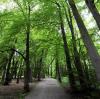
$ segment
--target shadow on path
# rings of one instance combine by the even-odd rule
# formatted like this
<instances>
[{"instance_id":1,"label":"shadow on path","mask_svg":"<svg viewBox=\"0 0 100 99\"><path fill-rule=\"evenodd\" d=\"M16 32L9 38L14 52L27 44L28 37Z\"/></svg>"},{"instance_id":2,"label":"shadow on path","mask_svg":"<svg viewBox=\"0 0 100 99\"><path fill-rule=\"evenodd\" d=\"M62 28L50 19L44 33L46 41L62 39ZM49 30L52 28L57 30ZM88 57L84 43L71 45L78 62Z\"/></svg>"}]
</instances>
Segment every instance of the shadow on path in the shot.
<instances>
[{"instance_id":1,"label":"shadow on path","mask_svg":"<svg viewBox=\"0 0 100 99\"><path fill-rule=\"evenodd\" d=\"M35 88L24 98L27 99L71 99L70 94L66 94L64 90L59 84L57 81L57 80L50 78L46 78L48 79L45 79L37 84Z\"/></svg>"}]
</instances>

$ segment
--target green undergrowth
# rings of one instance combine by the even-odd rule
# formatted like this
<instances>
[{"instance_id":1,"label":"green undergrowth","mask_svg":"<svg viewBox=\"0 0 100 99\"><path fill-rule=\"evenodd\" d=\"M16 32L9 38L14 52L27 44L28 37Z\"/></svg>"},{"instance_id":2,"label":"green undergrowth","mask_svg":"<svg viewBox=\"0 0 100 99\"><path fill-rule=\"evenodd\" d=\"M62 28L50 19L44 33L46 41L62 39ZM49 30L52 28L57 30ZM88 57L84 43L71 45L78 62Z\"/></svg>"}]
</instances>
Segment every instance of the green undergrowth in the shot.
<instances>
[{"instance_id":1,"label":"green undergrowth","mask_svg":"<svg viewBox=\"0 0 100 99\"><path fill-rule=\"evenodd\" d=\"M100 99L100 89L99 91L100 87L99 85L100 85L99 83L98 86L98 90L94 89L90 89L87 94L87 89L85 92L79 91L81 90L78 90L75 92L71 92L72 97L73 97L76 99ZM68 89L69 87L70 89L69 85L70 86L69 84L68 77L62 77L62 81L61 86L66 90L67 88L67 92L69 92L70 93ZM77 83L78 87L77 85L78 89L79 89L79 84L77 81ZM72 98L72 99L73 99L74 98Z\"/></svg>"},{"instance_id":2,"label":"green undergrowth","mask_svg":"<svg viewBox=\"0 0 100 99\"><path fill-rule=\"evenodd\" d=\"M62 77L62 84L61 82L62 87L66 87L70 85L69 84L68 77Z\"/></svg>"},{"instance_id":3,"label":"green undergrowth","mask_svg":"<svg viewBox=\"0 0 100 99\"><path fill-rule=\"evenodd\" d=\"M25 99L26 94L25 93L22 93L18 94L18 99Z\"/></svg>"}]
</instances>

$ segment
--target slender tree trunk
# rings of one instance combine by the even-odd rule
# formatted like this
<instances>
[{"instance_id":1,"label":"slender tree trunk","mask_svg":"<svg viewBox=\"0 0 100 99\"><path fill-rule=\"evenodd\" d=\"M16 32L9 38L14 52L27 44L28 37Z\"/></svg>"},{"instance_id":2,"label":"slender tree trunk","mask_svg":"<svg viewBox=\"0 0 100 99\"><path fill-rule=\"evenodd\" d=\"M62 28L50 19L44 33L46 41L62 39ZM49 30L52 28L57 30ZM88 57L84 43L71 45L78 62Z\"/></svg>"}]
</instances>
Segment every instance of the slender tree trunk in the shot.
<instances>
[{"instance_id":1,"label":"slender tree trunk","mask_svg":"<svg viewBox=\"0 0 100 99\"><path fill-rule=\"evenodd\" d=\"M50 67L51 67L51 78L52 76L52 63Z\"/></svg>"},{"instance_id":2,"label":"slender tree trunk","mask_svg":"<svg viewBox=\"0 0 100 99\"><path fill-rule=\"evenodd\" d=\"M38 69L36 69L37 65L36 57L35 55L34 63L34 67L33 71L34 69L33 76L35 79L37 74L37 72L36 70Z\"/></svg>"},{"instance_id":3,"label":"slender tree trunk","mask_svg":"<svg viewBox=\"0 0 100 99\"><path fill-rule=\"evenodd\" d=\"M42 50L41 56L39 62L38 75L38 81L42 80L41 79L41 74L43 62L43 57L44 51Z\"/></svg>"},{"instance_id":4,"label":"slender tree trunk","mask_svg":"<svg viewBox=\"0 0 100 99\"><path fill-rule=\"evenodd\" d=\"M16 82L18 85L19 82L21 70L21 66L20 64L18 69L19 69L17 76L17 80Z\"/></svg>"},{"instance_id":5,"label":"slender tree trunk","mask_svg":"<svg viewBox=\"0 0 100 99\"><path fill-rule=\"evenodd\" d=\"M42 55L39 61L39 65L38 72L38 81L42 80L41 79L41 75L42 65Z\"/></svg>"},{"instance_id":6,"label":"slender tree trunk","mask_svg":"<svg viewBox=\"0 0 100 99\"><path fill-rule=\"evenodd\" d=\"M86 79L84 71L83 66L80 59L80 56L77 49L76 41L75 36L74 29L72 21L72 17L71 14L70 9L68 6L69 18L66 10L65 8L65 11L66 17L71 33L72 37L72 41L73 47L74 57L75 59L74 60L75 66L77 70L80 83L81 87L81 90L84 90L88 88L88 86L87 79Z\"/></svg>"},{"instance_id":7,"label":"slender tree trunk","mask_svg":"<svg viewBox=\"0 0 100 99\"><path fill-rule=\"evenodd\" d=\"M98 27L100 31L100 16L99 12L96 7L94 1L95 0L85 0L87 6L91 12L98 26Z\"/></svg>"},{"instance_id":8,"label":"slender tree trunk","mask_svg":"<svg viewBox=\"0 0 100 99\"><path fill-rule=\"evenodd\" d=\"M100 80L100 57L96 49L96 48L93 43L86 28L80 15L77 9L74 1L72 0L68 0L69 3L71 7L72 11L77 23L79 30L81 34L81 36L86 47L91 60L91 61L95 68L96 69L97 79Z\"/></svg>"},{"instance_id":9,"label":"slender tree trunk","mask_svg":"<svg viewBox=\"0 0 100 99\"><path fill-rule=\"evenodd\" d=\"M83 58L84 66L85 74L88 80L89 81L90 79L89 75L88 66L86 63L86 60L84 56ZM89 82L88 82L88 83L89 83Z\"/></svg>"},{"instance_id":10,"label":"slender tree trunk","mask_svg":"<svg viewBox=\"0 0 100 99\"><path fill-rule=\"evenodd\" d=\"M11 65L11 61L13 57L14 53L14 51L11 51L8 62L6 73L5 82L4 80L4 85L9 85L9 83L11 79L10 69Z\"/></svg>"},{"instance_id":11,"label":"slender tree trunk","mask_svg":"<svg viewBox=\"0 0 100 99\"><path fill-rule=\"evenodd\" d=\"M5 78L6 74L6 70L8 61L8 59L6 59L5 58L6 62L3 67L2 79L1 80L2 84L4 85Z\"/></svg>"},{"instance_id":12,"label":"slender tree trunk","mask_svg":"<svg viewBox=\"0 0 100 99\"><path fill-rule=\"evenodd\" d=\"M49 65L48 66L48 77L50 75L50 71L49 71L51 68L51 78L52 76L52 72L53 74L52 69L52 64L54 60L54 56L52 60L51 58L51 61ZM50 68L50 66L51 66L51 67Z\"/></svg>"},{"instance_id":13,"label":"slender tree trunk","mask_svg":"<svg viewBox=\"0 0 100 99\"><path fill-rule=\"evenodd\" d=\"M61 77L59 64L57 56L55 61L56 63L56 77L60 83L62 82Z\"/></svg>"},{"instance_id":14,"label":"slender tree trunk","mask_svg":"<svg viewBox=\"0 0 100 99\"><path fill-rule=\"evenodd\" d=\"M28 14L27 24L26 37L26 58L25 63L26 61L26 67L24 77L25 78L24 83L24 89L27 93L30 89L29 86L29 78L30 74L29 70L30 72L30 67L29 54L29 43L30 37L29 39L30 33L30 5L27 7L29 7L28 11L29 9Z\"/></svg>"},{"instance_id":15,"label":"slender tree trunk","mask_svg":"<svg viewBox=\"0 0 100 99\"><path fill-rule=\"evenodd\" d=\"M15 72L14 71L15 60L13 56L12 63L11 72L12 78L13 80L13 76Z\"/></svg>"},{"instance_id":16,"label":"slender tree trunk","mask_svg":"<svg viewBox=\"0 0 100 99\"><path fill-rule=\"evenodd\" d=\"M49 75L49 67L48 65L47 72L49 78L50 73Z\"/></svg>"},{"instance_id":17,"label":"slender tree trunk","mask_svg":"<svg viewBox=\"0 0 100 99\"><path fill-rule=\"evenodd\" d=\"M64 48L66 59L67 68L68 72L69 80L71 87L73 90L76 89L76 85L74 76L71 64L71 62L69 50L66 38L65 30L64 29L64 25L61 12L61 8L59 4L57 3L56 3L58 7L59 16L60 20L61 27L61 31L64 44Z\"/></svg>"},{"instance_id":18,"label":"slender tree trunk","mask_svg":"<svg viewBox=\"0 0 100 99\"><path fill-rule=\"evenodd\" d=\"M59 51L58 53L59 49L59 47L56 43L56 45L55 52L56 50L55 59L56 71L56 77L60 83L62 82L61 75L61 73L59 63Z\"/></svg>"},{"instance_id":19,"label":"slender tree trunk","mask_svg":"<svg viewBox=\"0 0 100 99\"><path fill-rule=\"evenodd\" d=\"M16 61L15 65L14 63L14 68L13 73L14 75L14 79L16 79L17 73L17 69L18 61Z\"/></svg>"},{"instance_id":20,"label":"slender tree trunk","mask_svg":"<svg viewBox=\"0 0 100 99\"><path fill-rule=\"evenodd\" d=\"M26 92L29 91L29 70L30 70L30 62L29 62L29 34L30 32L29 32L30 30L28 29L26 34L27 35L27 38L26 38L26 60L25 60L26 61L26 69L25 69L25 81L24 81L24 88ZM28 27L29 28L29 27Z\"/></svg>"}]
</instances>

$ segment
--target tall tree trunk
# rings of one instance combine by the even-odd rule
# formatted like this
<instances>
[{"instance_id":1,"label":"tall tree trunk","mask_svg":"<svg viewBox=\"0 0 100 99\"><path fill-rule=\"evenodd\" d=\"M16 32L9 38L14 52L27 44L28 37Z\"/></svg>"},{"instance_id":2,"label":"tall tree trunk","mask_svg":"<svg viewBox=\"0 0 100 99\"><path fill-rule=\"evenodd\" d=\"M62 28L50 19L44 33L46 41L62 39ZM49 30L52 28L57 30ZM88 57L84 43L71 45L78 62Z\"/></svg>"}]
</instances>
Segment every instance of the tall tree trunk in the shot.
<instances>
[{"instance_id":1,"label":"tall tree trunk","mask_svg":"<svg viewBox=\"0 0 100 99\"><path fill-rule=\"evenodd\" d=\"M19 69L17 75L17 79L16 83L18 84L19 82L21 70L21 64L19 64L18 69Z\"/></svg>"},{"instance_id":2,"label":"tall tree trunk","mask_svg":"<svg viewBox=\"0 0 100 99\"><path fill-rule=\"evenodd\" d=\"M52 63L50 67L51 69L51 78L52 76Z\"/></svg>"},{"instance_id":3,"label":"tall tree trunk","mask_svg":"<svg viewBox=\"0 0 100 99\"><path fill-rule=\"evenodd\" d=\"M16 61L16 63L14 65L13 71L14 79L16 79L17 73L17 69L18 61Z\"/></svg>"},{"instance_id":4,"label":"tall tree trunk","mask_svg":"<svg viewBox=\"0 0 100 99\"><path fill-rule=\"evenodd\" d=\"M26 35L27 35L26 42L26 61L25 59L26 64L25 75L24 87L25 91L29 91L29 72L30 68L29 55L29 33L30 33L28 28Z\"/></svg>"},{"instance_id":5,"label":"tall tree trunk","mask_svg":"<svg viewBox=\"0 0 100 99\"><path fill-rule=\"evenodd\" d=\"M100 57L96 49L96 48L93 43L86 28L80 15L77 9L74 1L72 0L68 0L69 3L71 7L72 11L77 23L79 30L81 34L81 36L83 40L84 44L86 47L91 60L91 61L95 68L97 76L97 79L100 80Z\"/></svg>"},{"instance_id":6,"label":"tall tree trunk","mask_svg":"<svg viewBox=\"0 0 100 99\"><path fill-rule=\"evenodd\" d=\"M42 63L42 55L39 61L38 72L38 81L42 80L41 79L41 75Z\"/></svg>"},{"instance_id":7,"label":"tall tree trunk","mask_svg":"<svg viewBox=\"0 0 100 99\"><path fill-rule=\"evenodd\" d=\"M74 61L76 69L77 69L79 81L80 81L81 89L82 90L84 90L88 88L87 79L86 79L84 71L83 66L80 59L80 56L77 49L76 41L75 36L74 29L72 21L72 16L70 10L70 9L68 6L69 18L67 12L65 8L66 7L64 7L67 21L71 32L72 38L73 49L74 55L74 59L75 57Z\"/></svg>"},{"instance_id":8,"label":"tall tree trunk","mask_svg":"<svg viewBox=\"0 0 100 99\"><path fill-rule=\"evenodd\" d=\"M9 85L9 83L11 79L10 69L11 65L11 61L13 57L15 51L11 51L8 62L6 73L5 82L4 80L4 85Z\"/></svg>"},{"instance_id":9,"label":"tall tree trunk","mask_svg":"<svg viewBox=\"0 0 100 99\"><path fill-rule=\"evenodd\" d=\"M56 77L60 83L62 82L61 75L60 67L59 62L59 54L58 50L59 52L59 47L56 43L56 45L55 52L56 50L55 59L56 71Z\"/></svg>"},{"instance_id":10,"label":"tall tree trunk","mask_svg":"<svg viewBox=\"0 0 100 99\"><path fill-rule=\"evenodd\" d=\"M8 60L9 59L4 59L6 60L4 64L3 69L1 82L4 86L4 83L6 75L6 71Z\"/></svg>"},{"instance_id":11,"label":"tall tree trunk","mask_svg":"<svg viewBox=\"0 0 100 99\"><path fill-rule=\"evenodd\" d=\"M48 65L47 70L48 78L50 75L49 70L49 66Z\"/></svg>"},{"instance_id":12,"label":"tall tree trunk","mask_svg":"<svg viewBox=\"0 0 100 99\"><path fill-rule=\"evenodd\" d=\"M90 80L89 73L88 65L87 65L85 57L83 57L84 68L86 77L87 77L88 81ZM88 83L90 83L89 81ZM92 79L91 78L91 80L92 80Z\"/></svg>"},{"instance_id":13,"label":"tall tree trunk","mask_svg":"<svg viewBox=\"0 0 100 99\"><path fill-rule=\"evenodd\" d=\"M43 56L44 52L43 49L39 60L38 73L38 81L42 80L41 79L41 74L43 62Z\"/></svg>"},{"instance_id":14,"label":"tall tree trunk","mask_svg":"<svg viewBox=\"0 0 100 99\"><path fill-rule=\"evenodd\" d=\"M54 60L54 56L52 60L51 58L51 61L49 65L48 66L48 77L50 73L49 74L50 71L49 70L51 69L51 78L52 76L52 72L53 74L52 69L52 64ZM51 67L50 68L50 66L51 66Z\"/></svg>"},{"instance_id":15,"label":"tall tree trunk","mask_svg":"<svg viewBox=\"0 0 100 99\"><path fill-rule=\"evenodd\" d=\"M96 7L94 1L95 0L85 0L85 2L87 6L91 12L98 26L98 27L100 31L100 16L99 12Z\"/></svg>"},{"instance_id":16,"label":"tall tree trunk","mask_svg":"<svg viewBox=\"0 0 100 99\"><path fill-rule=\"evenodd\" d=\"M27 24L26 37L26 58L25 63L26 61L26 67L24 77L25 81L24 79L24 89L27 93L30 89L29 86L29 78L30 74L29 70L30 72L30 67L29 54L29 41L30 37L29 39L30 33L30 13L31 9L30 11L30 5L28 5L28 17L27 22L26 26Z\"/></svg>"},{"instance_id":17,"label":"tall tree trunk","mask_svg":"<svg viewBox=\"0 0 100 99\"><path fill-rule=\"evenodd\" d=\"M73 90L76 89L76 85L74 76L71 64L71 62L69 50L66 38L65 30L64 29L64 25L61 12L61 8L59 4L57 3L56 3L58 7L59 17L60 19L61 31L64 44L64 48L66 60L67 67L69 79L70 85Z\"/></svg>"},{"instance_id":18,"label":"tall tree trunk","mask_svg":"<svg viewBox=\"0 0 100 99\"><path fill-rule=\"evenodd\" d=\"M56 77L60 83L62 82L61 77L59 64L57 56L55 61L56 63Z\"/></svg>"},{"instance_id":19,"label":"tall tree trunk","mask_svg":"<svg viewBox=\"0 0 100 99\"><path fill-rule=\"evenodd\" d=\"M13 80L13 76L15 72L14 73L14 69L15 61L13 56L12 62L11 73L12 78Z\"/></svg>"}]
</instances>

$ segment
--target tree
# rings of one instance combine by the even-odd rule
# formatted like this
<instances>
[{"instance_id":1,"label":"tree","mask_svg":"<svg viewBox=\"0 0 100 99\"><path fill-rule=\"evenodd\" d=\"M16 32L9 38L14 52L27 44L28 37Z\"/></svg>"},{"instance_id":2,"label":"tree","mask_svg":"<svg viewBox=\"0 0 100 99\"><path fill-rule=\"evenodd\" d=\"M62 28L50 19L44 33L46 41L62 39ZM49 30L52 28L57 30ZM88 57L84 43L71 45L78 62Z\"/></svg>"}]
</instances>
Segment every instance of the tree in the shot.
<instances>
[{"instance_id":1,"label":"tree","mask_svg":"<svg viewBox=\"0 0 100 99\"><path fill-rule=\"evenodd\" d=\"M74 91L76 88L75 80L72 68L71 63L69 51L68 45L66 40L66 36L64 28L64 25L61 12L61 8L59 4L60 3L56 3L58 7L58 11L60 20L61 30L63 41L64 45L64 49L66 58L66 62L68 71L69 81L71 86Z\"/></svg>"},{"instance_id":2,"label":"tree","mask_svg":"<svg viewBox=\"0 0 100 99\"><path fill-rule=\"evenodd\" d=\"M91 61L94 66L96 71L97 79L100 80L100 67L99 69L100 61L100 57L95 46L94 47L93 41L92 41L90 36L89 35L88 31L85 26L79 13L77 9L74 1L72 0L68 0L69 4L71 8L76 21L80 32L82 38L85 46L86 46L88 53L90 57Z\"/></svg>"},{"instance_id":3,"label":"tree","mask_svg":"<svg viewBox=\"0 0 100 99\"><path fill-rule=\"evenodd\" d=\"M98 27L100 31L100 15L98 10L95 5L94 0L85 0L85 2L87 6L91 12L98 26Z\"/></svg>"},{"instance_id":4,"label":"tree","mask_svg":"<svg viewBox=\"0 0 100 99\"><path fill-rule=\"evenodd\" d=\"M28 2L27 1L28 5L28 13L26 25L26 61L25 59L26 64L25 77L24 88L27 93L29 90L29 84L30 80L29 82L30 70L30 62L29 59L30 61L29 56L29 46L30 42L29 44L30 38L29 39L30 33L30 24L31 26L30 21L30 14L31 10L30 7L30 3Z\"/></svg>"},{"instance_id":5,"label":"tree","mask_svg":"<svg viewBox=\"0 0 100 99\"><path fill-rule=\"evenodd\" d=\"M70 13L67 13L65 6L64 8L65 12L67 21L68 24L71 32L72 38L73 50L74 56L74 60L75 66L77 70L80 83L81 89L82 90L86 89L90 86L88 86L88 82L85 76L85 73L83 69L83 65L81 61L80 56L78 52L77 47L75 36L73 23L72 18L71 12L69 6L68 8L68 12ZM68 16L69 14L69 18Z\"/></svg>"}]
</instances>

